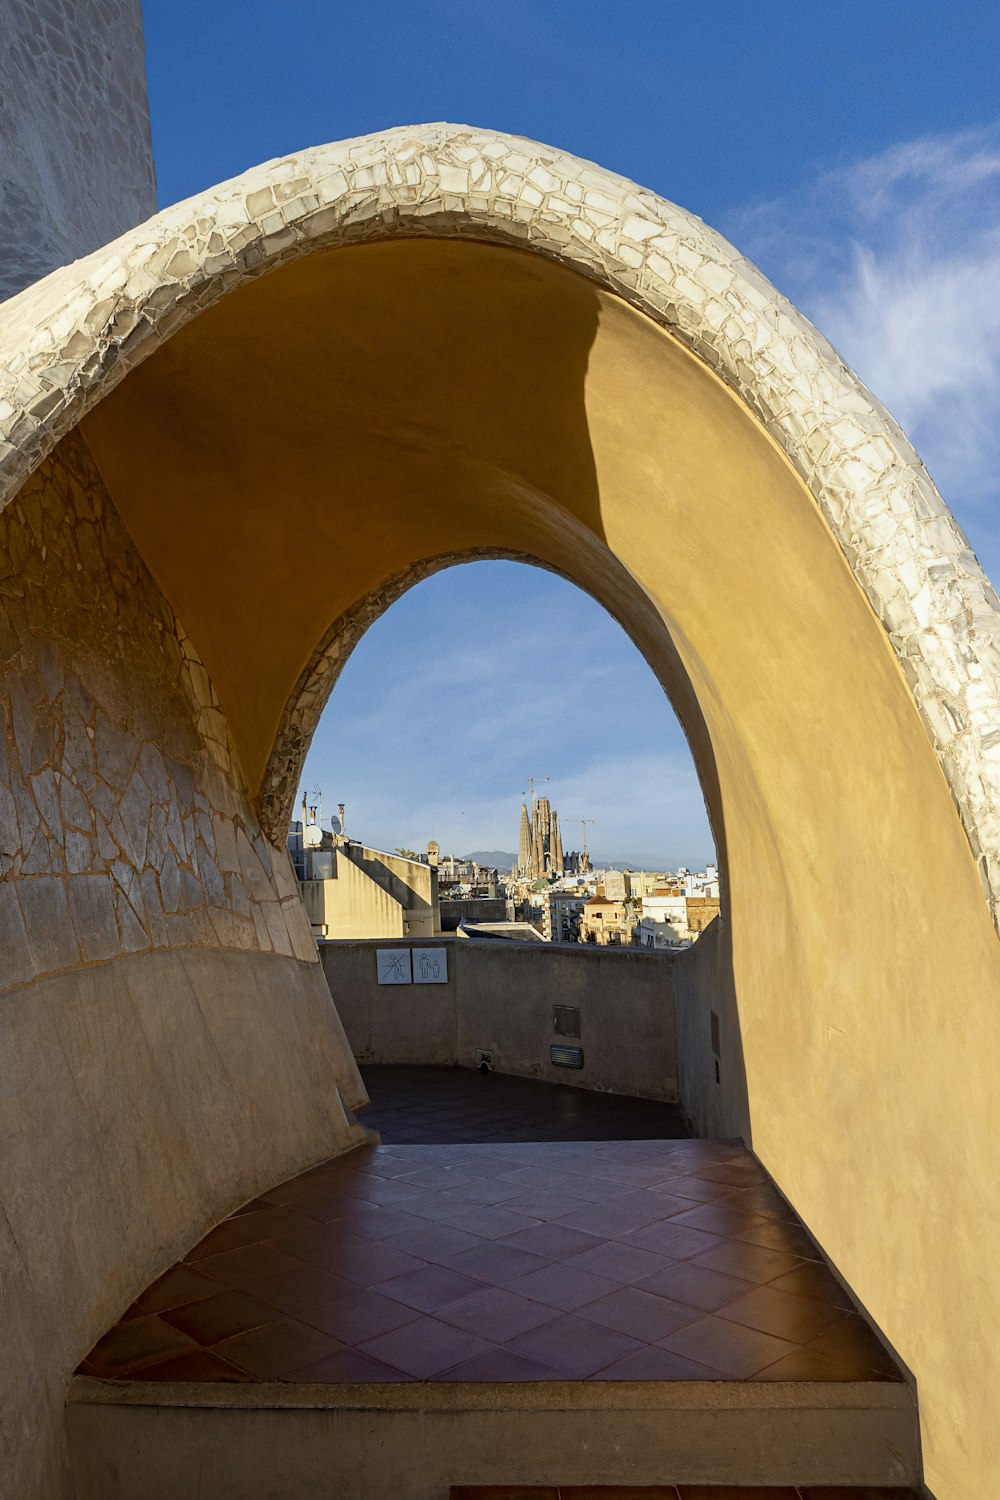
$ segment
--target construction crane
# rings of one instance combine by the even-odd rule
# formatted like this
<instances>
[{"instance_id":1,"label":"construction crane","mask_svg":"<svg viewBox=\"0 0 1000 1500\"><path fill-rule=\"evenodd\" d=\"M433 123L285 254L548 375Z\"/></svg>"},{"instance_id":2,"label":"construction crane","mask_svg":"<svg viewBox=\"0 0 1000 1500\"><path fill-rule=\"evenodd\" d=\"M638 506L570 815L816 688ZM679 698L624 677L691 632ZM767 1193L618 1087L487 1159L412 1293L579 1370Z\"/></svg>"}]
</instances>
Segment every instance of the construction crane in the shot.
<instances>
[{"instance_id":1,"label":"construction crane","mask_svg":"<svg viewBox=\"0 0 1000 1500\"><path fill-rule=\"evenodd\" d=\"M534 785L550 781L551 777L547 776L537 777L530 775L516 784L525 799L534 802ZM503 783L504 788L513 787L516 783ZM528 788L528 792L526 797L524 790L526 784Z\"/></svg>"},{"instance_id":2,"label":"construction crane","mask_svg":"<svg viewBox=\"0 0 1000 1500\"><path fill-rule=\"evenodd\" d=\"M589 867L589 859L587 843L587 826L594 824L596 820L591 818L582 817L574 820L580 822L583 832L583 840L582 859L585 867Z\"/></svg>"}]
</instances>

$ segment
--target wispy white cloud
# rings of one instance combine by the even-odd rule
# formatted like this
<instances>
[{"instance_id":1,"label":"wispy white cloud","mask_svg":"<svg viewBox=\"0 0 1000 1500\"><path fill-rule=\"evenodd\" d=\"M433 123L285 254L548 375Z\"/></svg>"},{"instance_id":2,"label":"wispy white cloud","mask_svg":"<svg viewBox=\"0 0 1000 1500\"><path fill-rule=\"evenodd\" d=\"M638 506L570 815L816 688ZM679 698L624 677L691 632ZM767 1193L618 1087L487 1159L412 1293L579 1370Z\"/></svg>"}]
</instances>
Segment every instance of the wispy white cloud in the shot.
<instances>
[{"instance_id":1,"label":"wispy white cloud","mask_svg":"<svg viewBox=\"0 0 1000 1500\"><path fill-rule=\"evenodd\" d=\"M809 186L778 201L752 204L728 220L724 229L817 324L906 431L995 579L1000 570L1000 122L976 130L918 139L819 175Z\"/></svg>"}]
</instances>

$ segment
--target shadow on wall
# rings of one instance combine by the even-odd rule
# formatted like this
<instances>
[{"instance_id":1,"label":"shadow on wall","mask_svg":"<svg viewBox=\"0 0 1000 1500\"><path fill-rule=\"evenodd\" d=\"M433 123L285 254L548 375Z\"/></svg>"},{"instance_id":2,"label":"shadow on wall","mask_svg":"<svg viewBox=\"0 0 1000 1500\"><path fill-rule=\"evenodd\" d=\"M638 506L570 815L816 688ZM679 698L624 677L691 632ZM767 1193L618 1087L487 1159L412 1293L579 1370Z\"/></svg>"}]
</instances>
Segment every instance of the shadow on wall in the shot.
<instances>
[{"instance_id":1,"label":"shadow on wall","mask_svg":"<svg viewBox=\"0 0 1000 1500\"><path fill-rule=\"evenodd\" d=\"M698 1135L750 1139L749 1112L727 930L718 918L694 947L679 954L617 948L439 939L430 946L418 940L335 942L322 945L321 958L332 996L358 1063L476 1067L485 1053L496 1072L680 1104ZM568 1067L553 1061L553 1047L579 1051L578 1066ZM394 960L393 982L379 982L379 954ZM418 964L430 953L437 983L418 978Z\"/></svg>"},{"instance_id":2,"label":"shadow on wall","mask_svg":"<svg viewBox=\"0 0 1000 1500\"><path fill-rule=\"evenodd\" d=\"M710 1138L740 1138L749 1147L753 1145L745 1064L733 969L730 927L725 911L710 924L697 942L673 958L673 968L680 1103L694 1134Z\"/></svg>"}]
</instances>

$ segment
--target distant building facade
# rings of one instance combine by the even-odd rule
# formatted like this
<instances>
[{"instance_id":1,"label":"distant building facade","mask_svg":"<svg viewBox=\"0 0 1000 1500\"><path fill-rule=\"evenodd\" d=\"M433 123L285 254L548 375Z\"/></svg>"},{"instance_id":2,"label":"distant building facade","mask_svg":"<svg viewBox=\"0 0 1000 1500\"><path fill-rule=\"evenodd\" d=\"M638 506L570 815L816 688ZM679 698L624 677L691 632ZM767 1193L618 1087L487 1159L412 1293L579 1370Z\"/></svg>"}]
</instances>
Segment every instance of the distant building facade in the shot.
<instances>
[{"instance_id":1,"label":"distant building facade","mask_svg":"<svg viewBox=\"0 0 1000 1500\"><path fill-rule=\"evenodd\" d=\"M337 832L322 830L317 822L296 823L290 829L289 848L313 936L319 941L366 938L431 937L441 933L437 865L369 848Z\"/></svg>"},{"instance_id":2,"label":"distant building facade","mask_svg":"<svg viewBox=\"0 0 1000 1500\"><path fill-rule=\"evenodd\" d=\"M579 942L601 945L626 945L630 943L634 922L631 911L624 900L614 900L606 897L600 887L596 894L584 903L581 910L579 929Z\"/></svg>"}]
</instances>

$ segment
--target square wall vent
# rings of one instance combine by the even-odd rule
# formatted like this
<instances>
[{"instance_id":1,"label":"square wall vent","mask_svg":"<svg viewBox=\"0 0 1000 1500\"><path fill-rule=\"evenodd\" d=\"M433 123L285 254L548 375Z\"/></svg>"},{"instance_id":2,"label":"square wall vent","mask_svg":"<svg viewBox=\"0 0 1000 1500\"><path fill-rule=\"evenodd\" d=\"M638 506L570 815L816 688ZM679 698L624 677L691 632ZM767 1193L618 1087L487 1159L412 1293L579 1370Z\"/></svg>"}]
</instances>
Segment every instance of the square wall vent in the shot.
<instances>
[{"instance_id":1,"label":"square wall vent","mask_svg":"<svg viewBox=\"0 0 1000 1500\"><path fill-rule=\"evenodd\" d=\"M556 1004L553 1007L553 1031L555 1035L570 1037L581 1037L581 1025L580 1010L575 1007Z\"/></svg>"}]
</instances>

